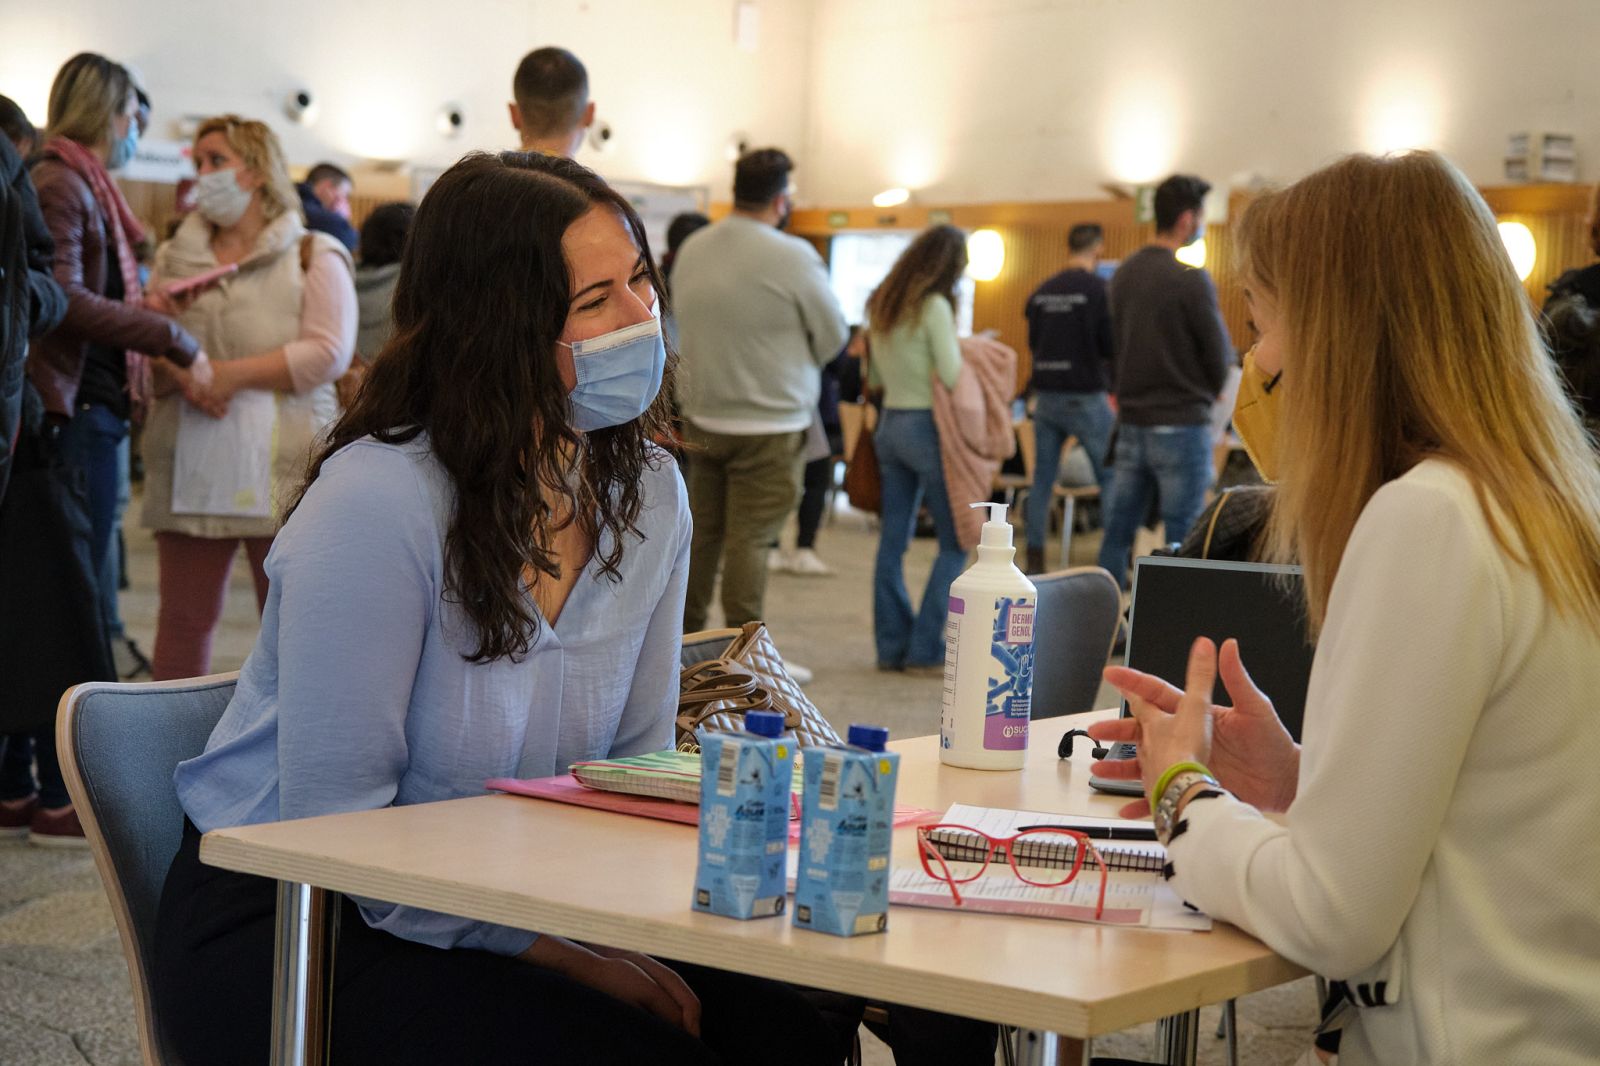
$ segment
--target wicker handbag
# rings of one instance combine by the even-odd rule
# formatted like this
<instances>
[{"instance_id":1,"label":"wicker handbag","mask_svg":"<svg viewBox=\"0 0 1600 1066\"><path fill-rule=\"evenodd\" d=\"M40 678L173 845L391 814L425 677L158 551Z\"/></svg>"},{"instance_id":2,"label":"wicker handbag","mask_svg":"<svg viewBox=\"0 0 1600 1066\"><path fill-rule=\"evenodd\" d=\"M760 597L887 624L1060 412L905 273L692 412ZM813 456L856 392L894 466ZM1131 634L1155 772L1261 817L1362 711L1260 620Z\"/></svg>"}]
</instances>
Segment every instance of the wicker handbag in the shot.
<instances>
[{"instance_id":1,"label":"wicker handbag","mask_svg":"<svg viewBox=\"0 0 1600 1066\"><path fill-rule=\"evenodd\" d=\"M842 743L838 734L787 672L763 622L755 621L738 630L721 656L686 666L681 673L679 710L676 720L676 746L679 751L698 752L697 729L732 733L743 730L743 714L749 710L776 710L784 713L786 729L794 733L801 748Z\"/></svg>"}]
</instances>

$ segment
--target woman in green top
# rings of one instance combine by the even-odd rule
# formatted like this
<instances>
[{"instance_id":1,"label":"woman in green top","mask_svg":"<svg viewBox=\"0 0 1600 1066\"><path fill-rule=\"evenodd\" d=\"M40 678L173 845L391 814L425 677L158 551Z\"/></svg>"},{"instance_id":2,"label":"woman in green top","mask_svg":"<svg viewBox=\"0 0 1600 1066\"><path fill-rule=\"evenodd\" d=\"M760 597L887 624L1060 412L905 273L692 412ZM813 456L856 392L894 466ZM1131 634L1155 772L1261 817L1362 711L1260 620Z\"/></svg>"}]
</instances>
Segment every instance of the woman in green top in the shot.
<instances>
[{"instance_id":1,"label":"woman in green top","mask_svg":"<svg viewBox=\"0 0 1600 1066\"><path fill-rule=\"evenodd\" d=\"M934 375L947 387L954 387L962 364L954 317L955 288L967 264L965 233L953 226L936 226L922 233L901 256L867 302L872 357L869 364L869 382L884 389L883 411L874 441L882 479L882 526L874 577L874 626L878 667L885 670L943 669L948 589L965 562L966 554L959 545L941 463L938 434L931 411ZM918 612L913 614L904 579L903 559L920 505L925 502L936 526L939 548Z\"/></svg>"}]
</instances>

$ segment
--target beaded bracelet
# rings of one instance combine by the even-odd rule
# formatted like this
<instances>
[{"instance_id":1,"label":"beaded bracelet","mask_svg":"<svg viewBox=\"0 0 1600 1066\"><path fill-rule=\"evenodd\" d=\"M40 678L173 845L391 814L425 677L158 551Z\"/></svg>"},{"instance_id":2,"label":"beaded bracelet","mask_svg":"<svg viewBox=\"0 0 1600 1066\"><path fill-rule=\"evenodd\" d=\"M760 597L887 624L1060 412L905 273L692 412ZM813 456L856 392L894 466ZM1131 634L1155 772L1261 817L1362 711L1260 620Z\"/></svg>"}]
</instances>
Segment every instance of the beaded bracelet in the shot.
<instances>
[{"instance_id":1,"label":"beaded bracelet","mask_svg":"<svg viewBox=\"0 0 1600 1066\"><path fill-rule=\"evenodd\" d=\"M1174 764L1166 769L1158 780L1156 785L1149 798L1149 802L1153 805L1160 800L1167 787L1178 774L1187 771L1197 772L1213 778L1215 777L1208 768L1198 762L1190 761L1182 761Z\"/></svg>"}]
</instances>

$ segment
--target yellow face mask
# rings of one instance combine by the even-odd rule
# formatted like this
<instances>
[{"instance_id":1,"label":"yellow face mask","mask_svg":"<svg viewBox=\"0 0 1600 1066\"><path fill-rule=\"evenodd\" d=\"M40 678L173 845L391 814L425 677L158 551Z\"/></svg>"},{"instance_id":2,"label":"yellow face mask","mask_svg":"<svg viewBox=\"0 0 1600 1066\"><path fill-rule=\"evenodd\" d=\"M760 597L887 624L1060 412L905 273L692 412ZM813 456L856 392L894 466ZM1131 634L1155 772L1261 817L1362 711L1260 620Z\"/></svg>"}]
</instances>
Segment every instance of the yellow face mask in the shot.
<instances>
[{"instance_id":1,"label":"yellow face mask","mask_svg":"<svg viewBox=\"0 0 1600 1066\"><path fill-rule=\"evenodd\" d=\"M1269 376L1256 365L1253 349L1244 356L1242 378L1233 413L1233 425L1254 465L1265 481L1275 482L1278 470L1278 431L1281 409L1277 391L1282 371Z\"/></svg>"}]
</instances>

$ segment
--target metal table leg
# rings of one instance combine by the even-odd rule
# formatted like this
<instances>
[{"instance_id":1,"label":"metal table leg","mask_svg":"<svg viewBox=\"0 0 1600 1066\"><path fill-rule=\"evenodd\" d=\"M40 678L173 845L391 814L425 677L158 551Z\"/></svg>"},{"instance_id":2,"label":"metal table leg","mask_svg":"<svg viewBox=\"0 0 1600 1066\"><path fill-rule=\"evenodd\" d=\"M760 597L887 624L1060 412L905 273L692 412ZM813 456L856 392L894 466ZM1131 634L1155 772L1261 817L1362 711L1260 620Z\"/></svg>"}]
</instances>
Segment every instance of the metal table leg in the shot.
<instances>
[{"instance_id":1,"label":"metal table leg","mask_svg":"<svg viewBox=\"0 0 1600 1066\"><path fill-rule=\"evenodd\" d=\"M1037 1030L1021 1029L1016 1033L1016 1061L1019 1066L1056 1066L1057 1058L1057 1034Z\"/></svg>"},{"instance_id":2,"label":"metal table leg","mask_svg":"<svg viewBox=\"0 0 1600 1066\"><path fill-rule=\"evenodd\" d=\"M271 1061L276 1066L327 1066L334 949L337 935L338 895L304 883L278 882Z\"/></svg>"},{"instance_id":3,"label":"metal table leg","mask_svg":"<svg viewBox=\"0 0 1600 1066\"><path fill-rule=\"evenodd\" d=\"M1194 1066L1196 1061L1199 1024L1199 1010L1194 1010L1158 1020L1156 1032L1157 1061L1172 1066Z\"/></svg>"},{"instance_id":4,"label":"metal table leg","mask_svg":"<svg viewBox=\"0 0 1600 1066\"><path fill-rule=\"evenodd\" d=\"M1070 557L1070 547L1074 529L1075 513L1075 500L1073 496L1067 495L1062 497L1064 504L1063 508L1061 542L1061 556L1060 567L1064 569L1071 566Z\"/></svg>"}]
</instances>

